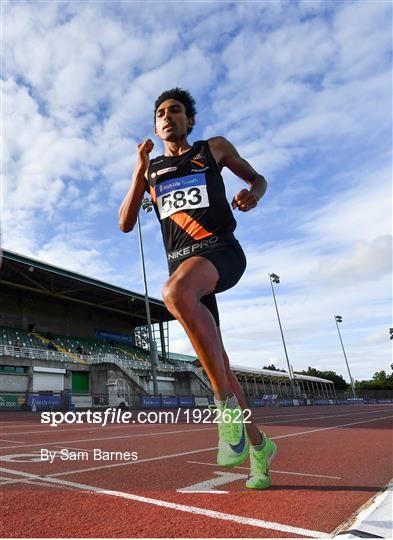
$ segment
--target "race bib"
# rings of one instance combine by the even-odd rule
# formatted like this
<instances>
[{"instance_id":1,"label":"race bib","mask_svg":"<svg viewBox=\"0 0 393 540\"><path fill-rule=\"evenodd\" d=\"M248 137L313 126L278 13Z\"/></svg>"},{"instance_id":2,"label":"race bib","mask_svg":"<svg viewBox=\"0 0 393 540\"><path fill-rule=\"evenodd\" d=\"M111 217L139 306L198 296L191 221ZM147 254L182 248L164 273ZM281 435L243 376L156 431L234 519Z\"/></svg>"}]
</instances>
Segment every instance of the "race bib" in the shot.
<instances>
[{"instance_id":1,"label":"race bib","mask_svg":"<svg viewBox=\"0 0 393 540\"><path fill-rule=\"evenodd\" d=\"M209 207L209 202L206 183L206 177L204 173L189 175L184 177L167 180L155 186L156 199L160 217L161 220L170 216L179 211Z\"/></svg>"}]
</instances>

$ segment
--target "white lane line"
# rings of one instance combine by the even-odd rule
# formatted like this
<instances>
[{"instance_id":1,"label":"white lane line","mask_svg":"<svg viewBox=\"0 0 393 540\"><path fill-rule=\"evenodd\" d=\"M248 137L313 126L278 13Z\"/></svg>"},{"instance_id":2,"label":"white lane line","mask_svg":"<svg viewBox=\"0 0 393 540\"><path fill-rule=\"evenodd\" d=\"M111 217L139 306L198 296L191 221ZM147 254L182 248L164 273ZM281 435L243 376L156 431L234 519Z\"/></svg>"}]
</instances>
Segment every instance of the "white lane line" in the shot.
<instances>
[{"instance_id":1,"label":"white lane line","mask_svg":"<svg viewBox=\"0 0 393 540\"><path fill-rule=\"evenodd\" d=\"M117 467L127 466L136 464L173 458L207 451L216 450L217 446L206 448L162 456L151 457L151 458L140 459L136 461L116 463L83 469L70 470L49 475L51 477L67 475L88 472L110 468ZM270 437L272 439L277 439L302 435L330 429L334 429L358 424L372 422L387 418L393 418L393 416L389 416L378 419L371 419L364 421L333 426L326 428L321 428L303 432L297 432L282 436ZM76 441L68 441L71 442L78 442Z\"/></svg>"},{"instance_id":2,"label":"white lane line","mask_svg":"<svg viewBox=\"0 0 393 540\"><path fill-rule=\"evenodd\" d=\"M184 430L179 430L179 432L188 431L188 426L195 425L203 425L197 422L183 423L177 423L173 423L131 424L114 425L109 424L103 428L101 426L97 427L92 427L96 424L90 424L86 427L78 427L84 424L75 424L73 428L65 428L61 425L56 428L52 427L51 429L20 432L13 432L8 434L12 435L17 434L17 435L49 433L54 433L56 429L59 433L68 432L97 431L103 429L113 430L116 429L121 429L129 427L154 427L158 425L171 425L184 426ZM295 422L299 421L332 418L340 418L346 416L354 416L364 414L374 414L388 411L392 411L392 407L387 409L373 410L370 411L366 410L354 412L355 411L348 412L341 414L336 414L315 416L309 416L298 418L296 418L299 414L291 415L296 417L289 420ZM285 422L289 419L285 416L277 414L278 415L265 416L262 412L257 415L254 409L252 418L257 417L256 421L262 420L264 425L276 424ZM266 421L267 418L280 418L280 420ZM318 413L310 410L309 414L316 414ZM140 433L135 435L145 436L145 433ZM42 426L38 423L38 427ZM152 436L156 434L148 434ZM215 428L207 428L210 429L217 429Z\"/></svg>"},{"instance_id":3,"label":"white lane line","mask_svg":"<svg viewBox=\"0 0 393 540\"><path fill-rule=\"evenodd\" d=\"M6 479L6 481L0 483L0 488L1 490L1 486L5 485L14 484L30 484L36 486L41 486L46 488L65 489L69 490L73 489L69 487L52 484L47 483L41 479L41 481L35 480L36 479L29 480L24 478L22 479Z\"/></svg>"},{"instance_id":4,"label":"white lane line","mask_svg":"<svg viewBox=\"0 0 393 540\"><path fill-rule=\"evenodd\" d=\"M12 440L8 439L0 439L0 446L2 442L5 442L18 443L22 445L24 444L23 442L19 441ZM0 448L1 450L1 445Z\"/></svg>"},{"instance_id":5,"label":"white lane line","mask_svg":"<svg viewBox=\"0 0 393 540\"><path fill-rule=\"evenodd\" d=\"M36 446L41 446L45 443L45 446L63 444L78 442L85 442L103 440L110 440L140 437L147 437L171 434L183 433L187 434L191 432L216 430L217 428L215 424L213 427L205 428L190 429L186 427L194 424L185 424L186 428L181 430L167 431L151 433L139 433L128 435L111 436L105 437L59 441L41 443L23 444L27 447ZM0 449L6 449L19 448L19 446L4 446ZM269 424L270 425L277 423L281 423L282 421L276 422L264 422L263 425ZM379 419L389 418L390 416L382 417ZM320 418L328 418L328 416L323 416ZM323 429L331 429L331 427L326 428L320 428ZM31 432L34 434L42 432ZM334 415L330 418L337 418ZM345 415L339 415L338 418L339 418ZM366 420L362 422L367 422L370 420ZM352 424L343 424L347 426ZM49 430L49 432L55 433L54 432ZM307 419L305 418L301 420Z\"/></svg>"},{"instance_id":6,"label":"white lane line","mask_svg":"<svg viewBox=\"0 0 393 540\"><path fill-rule=\"evenodd\" d=\"M290 421L293 422L297 422L307 420L313 420L329 418L340 418L346 416L356 416L356 414L355 415L351 413L345 413L347 414L337 415L325 415L310 417L298 418L294 419L293 417ZM285 420L279 420L272 422L264 422L264 425L278 424L280 423L287 422L287 420L283 419ZM368 414L373 413L374 415L376 411L371 411L373 412L368 412L356 413L358 414Z\"/></svg>"},{"instance_id":7,"label":"white lane line","mask_svg":"<svg viewBox=\"0 0 393 540\"><path fill-rule=\"evenodd\" d=\"M108 440L125 439L139 437L147 437L163 435L170 435L172 434L196 432L210 431L213 429L217 430L217 426L213 428L206 428L190 429L169 431L150 433L140 433L128 435L113 436L93 438L81 439L65 440L67 441L42 442L29 444L24 444L25 447L38 446L44 446L55 445L72 443L77 442L86 442L104 440ZM21 448L18 446L4 446L0 450L16 448Z\"/></svg>"},{"instance_id":8,"label":"white lane line","mask_svg":"<svg viewBox=\"0 0 393 540\"><path fill-rule=\"evenodd\" d=\"M200 515L215 519L233 522L242 525L252 526L264 529L276 530L281 532L285 532L302 536L317 538L321 538L329 536L328 534L320 531L305 529L275 522L268 521L215 511L203 508L175 503L164 500L145 497L130 493L105 489L94 486L46 477L45 482L57 484L103 495L118 497L138 502L166 508L196 515ZM32 474L8 469L1 467L0 471L26 477L28 479L34 479L42 481L42 477Z\"/></svg>"},{"instance_id":9,"label":"white lane line","mask_svg":"<svg viewBox=\"0 0 393 540\"><path fill-rule=\"evenodd\" d=\"M314 474L296 472L288 471L283 471L270 469L270 472L281 474L300 476L313 477L319 478L336 479L341 479L341 477L335 476L320 475ZM191 461L191 460L186 462L191 463L212 466L217 467L216 463L203 462L197 461ZM237 467L233 467L233 469L240 469L249 470L249 467L245 467L239 466Z\"/></svg>"},{"instance_id":10,"label":"white lane line","mask_svg":"<svg viewBox=\"0 0 393 540\"><path fill-rule=\"evenodd\" d=\"M389 416L382 417L375 419L371 419L350 423L327 427L310 430L302 432L295 433L283 435L272 437L269 438L273 439L278 439L285 438L297 435L301 435L311 433L333 429L344 427L372 422L373 422L389 418L393 418L393 414Z\"/></svg>"},{"instance_id":11,"label":"white lane line","mask_svg":"<svg viewBox=\"0 0 393 540\"><path fill-rule=\"evenodd\" d=\"M213 489L223 485L241 480L246 479L248 475L230 472L214 471L214 477L208 480L192 484L182 488L175 490L180 493L199 493L222 494L228 494L229 491Z\"/></svg>"},{"instance_id":12,"label":"white lane line","mask_svg":"<svg viewBox=\"0 0 393 540\"><path fill-rule=\"evenodd\" d=\"M174 458L206 451L216 450L216 446L213 447L200 449L177 453L161 456L156 456L148 458L140 459L135 461L123 462L115 463L82 469L65 471L52 474L48 475L48 477L54 477L68 475L78 473L82 473L100 470L110 468L126 466L133 465L155 461Z\"/></svg>"}]
</instances>

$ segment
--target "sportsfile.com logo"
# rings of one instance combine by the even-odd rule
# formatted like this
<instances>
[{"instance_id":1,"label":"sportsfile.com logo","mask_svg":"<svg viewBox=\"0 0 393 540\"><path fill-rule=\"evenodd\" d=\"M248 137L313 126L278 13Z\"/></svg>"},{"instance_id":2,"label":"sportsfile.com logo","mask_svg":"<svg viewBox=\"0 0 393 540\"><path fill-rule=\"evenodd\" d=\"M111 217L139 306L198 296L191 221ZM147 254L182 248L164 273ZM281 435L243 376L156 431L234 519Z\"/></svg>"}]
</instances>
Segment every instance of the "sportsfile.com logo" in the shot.
<instances>
[{"instance_id":1,"label":"sportsfile.com logo","mask_svg":"<svg viewBox=\"0 0 393 540\"><path fill-rule=\"evenodd\" d=\"M176 409L172 411L123 411L113 408L109 408L104 411L93 411L89 410L81 412L75 412L71 411L65 412L50 412L46 411L41 413L41 424L48 424L52 427L56 427L62 424L81 424L85 423L99 425L103 427L109 424L176 424L180 423L195 424L202 423L206 424L235 423L250 423L251 410L247 409L230 414L227 409Z\"/></svg>"}]
</instances>

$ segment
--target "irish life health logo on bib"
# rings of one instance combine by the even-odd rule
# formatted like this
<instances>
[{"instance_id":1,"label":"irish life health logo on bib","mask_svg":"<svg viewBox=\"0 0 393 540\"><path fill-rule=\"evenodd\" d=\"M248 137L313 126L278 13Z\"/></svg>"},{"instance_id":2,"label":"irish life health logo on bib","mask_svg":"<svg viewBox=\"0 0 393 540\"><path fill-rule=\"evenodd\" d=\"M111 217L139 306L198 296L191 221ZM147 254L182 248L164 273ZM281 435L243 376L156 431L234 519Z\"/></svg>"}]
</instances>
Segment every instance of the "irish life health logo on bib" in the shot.
<instances>
[{"instance_id":1,"label":"irish life health logo on bib","mask_svg":"<svg viewBox=\"0 0 393 540\"><path fill-rule=\"evenodd\" d=\"M203 173L167 180L155 186L157 204L161 220L170 216L178 211L191 210L202 208L209 207L209 202L206 183L206 175Z\"/></svg>"}]
</instances>

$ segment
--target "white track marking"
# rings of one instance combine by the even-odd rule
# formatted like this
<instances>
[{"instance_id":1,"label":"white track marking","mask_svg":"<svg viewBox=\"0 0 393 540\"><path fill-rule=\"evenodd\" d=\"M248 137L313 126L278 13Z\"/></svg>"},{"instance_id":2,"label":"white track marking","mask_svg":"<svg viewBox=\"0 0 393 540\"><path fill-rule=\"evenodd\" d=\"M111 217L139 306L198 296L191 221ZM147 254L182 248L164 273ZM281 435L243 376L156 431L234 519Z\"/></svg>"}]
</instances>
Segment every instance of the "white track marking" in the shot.
<instances>
[{"instance_id":1,"label":"white track marking","mask_svg":"<svg viewBox=\"0 0 393 540\"><path fill-rule=\"evenodd\" d=\"M43 478L39 476L19 471L16 471L0 467L0 471L26 477L28 479L35 479L81 490L109 496L118 497L138 502L166 508L196 515L200 515L215 519L232 522L242 525L252 526L264 529L276 530L282 532L308 537L321 538L329 536L328 534L320 531L310 530L278 523L242 516L232 514L228 514L203 508L175 503L164 500L149 498L130 493L104 489L89 485L61 480L50 477Z\"/></svg>"},{"instance_id":2,"label":"white track marking","mask_svg":"<svg viewBox=\"0 0 393 540\"><path fill-rule=\"evenodd\" d=\"M370 419L356 422L327 427L310 430L302 432L295 433L283 435L272 437L269 438L273 439L278 439L285 438L293 436L300 435L333 429L350 426L355 425L372 422L389 418L393 418L393 415L389 415L391 416L387 416L375 419Z\"/></svg>"},{"instance_id":3,"label":"white track marking","mask_svg":"<svg viewBox=\"0 0 393 540\"><path fill-rule=\"evenodd\" d=\"M311 421L319 419L334 418L340 418L346 416L354 416L354 414L352 413L344 413L346 414L336 415L325 415L309 417L297 418L298 419L293 418L289 421L294 422L297 422L307 420L311 420ZM283 419L285 420L280 420L269 422L264 422L264 425L278 424L281 423L286 422L289 420ZM356 413L359 414L368 414L373 413L374 415L377 411L365 411L361 413ZM388 412L391 412L390 408ZM381 412L379 410L378 413Z\"/></svg>"},{"instance_id":4,"label":"white track marking","mask_svg":"<svg viewBox=\"0 0 393 540\"><path fill-rule=\"evenodd\" d=\"M163 432L147 433L142 433L127 435L123 435L103 437L92 438L72 440L61 441L47 442L43 442L28 444L24 444L24 447L39 446L45 445L46 446L72 443L85 442L104 440L108 440L125 439L139 437L145 437L183 433L187 434L191 432L197 432L210 431L214 428L199 428L197 429L191 429L168 431ZM20 446L3 446L0 450L16 448L20 448ZM217 429L216 427L213 429Z\"/></svg>"},{"instance_id":5,"label":"white track marking","mask_svg":"<svg viewBox=\"0 0 393 540\"><path fill-rule=\"evenodd\" d=\"M30 484L36 486L40 486L48 488L63 489L71 490L72 488L64 486L54 484L50 484L44 481L40 481L33 479L34 480L22 479L8 479L5 481L0 483L0 488L2 485L13 484Z\"/></svg>"},{"instance_id":6,"label":"white track marking","mask_svg":"<svg viewBox=\"0 0 393 540\"><path fill-rule=\"evenodd\" d=\"M177 489L176 491L182 493L197 493L220 494L226 494L230 492L226 491L213 489L221 485L223 485L247 478L247 475L243 474L239 474L220 471L214 471L215 477L210 479L206 481L196 483L192 485L182 488Z\"/></svg>"},{"instance_id":7,"label":"white track marking","mask_svg":"<svg viewBox=\"0 0 393 540\"><path fill-rule=\"evenodd\" d=\"M21 444L23 445L24 443L20 441L11 440L7 439L0 439L0 446L2 443L3 442L8 442ZM1 450L1 446L0 447Z\"/></svg>"},{"instance_id":8,"label":"white track marking","mask_svg":"<svg viewBox=\"0 0 393 540\"><path fill-rule=\"evenodd\" d=\"M50 477L54 477L94 471L117 467L128 466L146 462L157 461L164 459L176 458L176 457L198 453L207 451L216 450L217 446L188 451L179 453L142 459L136 461L116 463L83 469L70 470L49 475ZM385 417L382 417L378 419L371 419L363 421L327 427L328 428L320 428L303 432L297 432L286 435L271 437L270 438L275 440L276 439L305 435L309 433L314 433L320 431L328 430L376 421L388 418L393 418L393 415ZM67 441L71 443L80 441ZM91 442L93 439L87 440ZM57 445L60 443L52 443ZM31 446L30 444L25 446ZM67 447L67 442L65 444Z\"/></svg>"},{"instance_id":9,"label":"white track marking","mask_svg":"<svg viewBox=\"0 0 393 540\"><path fill-rule=\"evenodd\" d=\"M72 470L51 474L47 476L54 477L68 475L78 473L82 473L105 469L110 468L126 466L133 465L155 461L174 458L206 451L216 450L216 446L212 447L172 454L141 459L134 461L115 463L88 468L75 470Z\"/></svg>"},{"instance_id":10,"label":"white track marking","mask_svg":"<svg viewBox=\"0 0 393 540\"><path fill-rule=\"evenodd\" d=\"M270 472L273 472L278 474L282 474L300 476L312 477L332 479L341 479L341 477L335 476L331 476L312 474L295 472L285 471L276 470L270 469ZM186 462L191 463L217 467L217 463L210 463L206 462L194 461L191 460ZM238 469L249 470L249 467L246 467L239 466L232 468L234 469Z\"/></svg>"}]
</instances>

